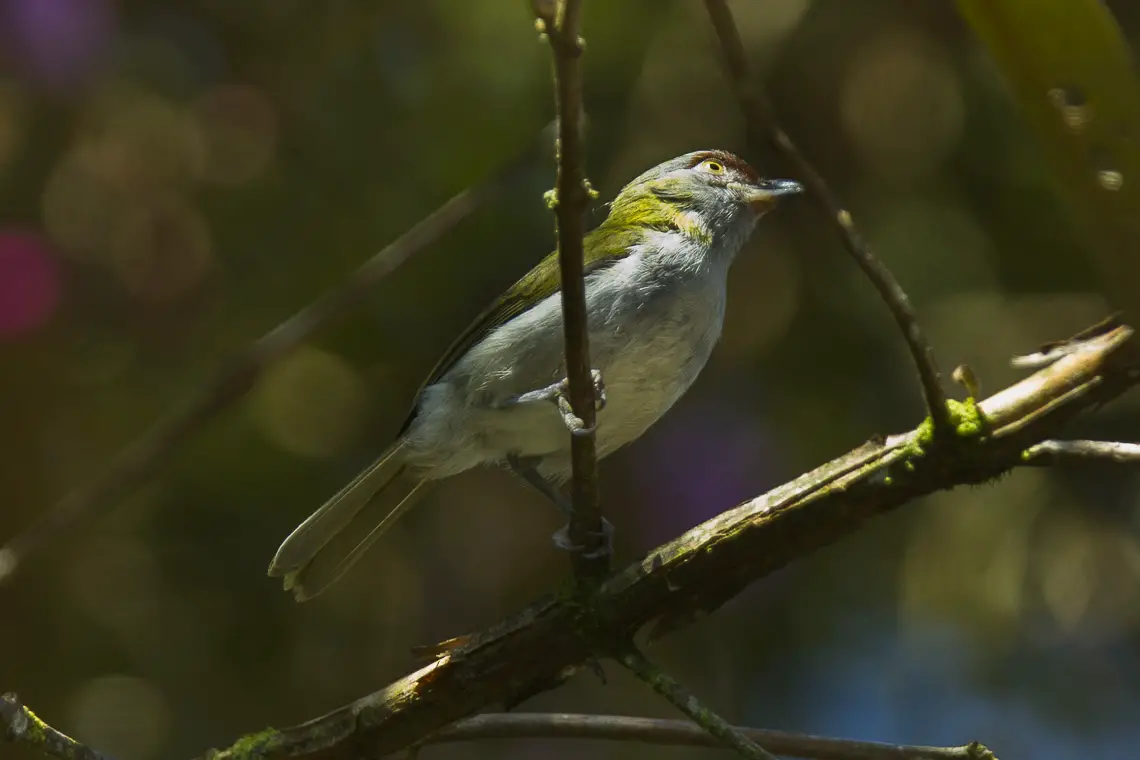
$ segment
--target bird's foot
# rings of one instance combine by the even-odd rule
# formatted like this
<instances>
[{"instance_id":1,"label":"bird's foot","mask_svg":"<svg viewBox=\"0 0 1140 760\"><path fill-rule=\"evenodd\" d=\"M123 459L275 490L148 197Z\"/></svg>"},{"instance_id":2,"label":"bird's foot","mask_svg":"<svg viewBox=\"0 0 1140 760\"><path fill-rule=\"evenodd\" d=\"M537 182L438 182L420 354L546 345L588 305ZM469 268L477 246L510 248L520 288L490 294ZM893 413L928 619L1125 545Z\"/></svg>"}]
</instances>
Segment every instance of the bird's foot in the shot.
<instances>
[{"instance_id":1,"label":"bird's foot","mask_svg":"<svg viewBox=\"0 0 1140 760\"><path fill-rule=\"evenodd\" d=\"M553 534L552 538L555 545L559 548L572 553L582 553L586 559L593 559L606 556L611 556L613 552L613 540L615 529L612 523L601 517L602 527L601 533L591 533L590 536L596 536L603 539L599 542L590 542L600 544L588 551L586 546L573 543L569 535L569 524L561 528Z\"/></svg>"},{"instance_id":2,"label":"bird's foot","mask_svg":"<svg viewBox=\"0 0 1140 760\"><path fill-rule=\"evenodd\" d=\"M568 517L573 516L573 506L568 496L556 485L542 476L536 466L536 460L532 458L521 458L515 455L508 455L505 460L509 468L527 483L543 494ZM599 541L588 541L589 547L575 544L569 536L569 525L564 526L553 534L554 544L564 550L577 553L585 552L585 558L592 559L612 555L614 527L605 517L601 518L602 528L601 533L591 534L603 540Z\"/></svg>"},{"instance_id":3,"label":"bird's foot","mask_svg":"<svg viewBox=\"0 0 1140 760\"><path fill-rule=\"evenodd\" d=\"M569 382L567 377L544 388L518 395L504 402L504 406L542 401L549 401L555 403L566 427L576 436L589 435L596 431L596 426L587 427L583 420L574 413L569 397ZM590 369L594 390L595 409L599 411L606 406L606 389L601 373L598 369Z\"/></svg>"}]
</instances>

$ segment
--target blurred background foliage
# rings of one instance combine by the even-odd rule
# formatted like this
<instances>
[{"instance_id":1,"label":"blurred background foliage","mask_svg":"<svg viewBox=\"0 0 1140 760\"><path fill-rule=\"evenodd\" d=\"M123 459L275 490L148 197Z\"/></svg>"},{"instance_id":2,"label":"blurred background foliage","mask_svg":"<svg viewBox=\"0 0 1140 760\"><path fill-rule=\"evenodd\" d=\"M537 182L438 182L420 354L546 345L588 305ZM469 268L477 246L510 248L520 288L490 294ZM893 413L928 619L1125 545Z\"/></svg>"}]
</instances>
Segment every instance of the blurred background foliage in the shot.
<instances>
[{"instance_id":1,"label":"blurred background foliage","mask_svg":"<svg viewBox=\"0 0 1140 760\"><path fill-rule=\"evenodd\" d=\"M171 0L0 0L0 539L13 535L68 490L102 472L112 456L200 383L222 359L308 302L445 199L527 146L552 115L548 50L538 41L525 3ZM554 176L546 150L523 182L385 282L364 309L274 366L247 401L215 421L162 476L108 514L58 538L0 592L0 688L14 690L53 724L122 760L187 756L252 729L296 723L379 687L410 669L409 648L487 625L559 583L568 565L548 541L559 517L503 472L471 473L442 486L331 593L300 607L263 575L272 552L293 526L383 448L398 426L422 375L466 321L552 247L552 221L540 198ZM1089 472L1020 471L992 485L936 495L766 579L722 610L656 646L657 657L728 717L740 723L888 741L953 744L977 737L1010 758L1123 758L1140 739L1140 555L1136 477L1121 468ZM991 392L1016 378L1007 357L1076 331L1105 314L1104 286L1072 227L1045 157L990 59L949 4L883 0L740 0L733 5L748 49L788 130L844 197L873 244L911 294L946 368L968 361ZM916 424L922 403L891 318L807 203L789 205L765 221L734 269L724 340L694 390L644 438L602 465L604 498L621 561L868 438ZM703 8L695 0L588 2L585 15L589 174L605 199L642 169L683 151L713 146L739 150L776 177L785 167L747 149ZM611 667L608 686L582 675L527 708L670 715L669 707ZM637 756L648 751L633 746L506 742L426 749L433 758ZM1128 398L1080 424L1075 434L1129 439L1140 421L1140 406ZM1123 1L1110 4L1135 48L1140 10ZM702 750L652 750L664 757L703 757Z\"/></svg>"}]
</instances>

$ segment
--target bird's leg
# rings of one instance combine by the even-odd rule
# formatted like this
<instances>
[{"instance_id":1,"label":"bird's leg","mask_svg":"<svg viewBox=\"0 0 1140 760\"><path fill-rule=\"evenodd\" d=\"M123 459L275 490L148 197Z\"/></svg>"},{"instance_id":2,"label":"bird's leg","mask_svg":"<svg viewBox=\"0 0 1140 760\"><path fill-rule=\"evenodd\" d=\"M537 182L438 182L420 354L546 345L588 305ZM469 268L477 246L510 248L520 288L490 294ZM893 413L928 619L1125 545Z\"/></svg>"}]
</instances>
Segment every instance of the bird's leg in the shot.
<instances>
[{"instance_id":1,"label":"bird's leg","mask_svg":"<svg viewBox=\"0 0 1140 760\"><path fill-rule=\"evenodd\" d=\"M518 395L507 399L497 404L501 409L519 404L548 401L556 405L565 424L573 435L587 435L595 431L595 427L587 428L581 418L574 414L569 398L569 382L566 377L559 381L543 388ZM605 385L599 370L591 368L591 376L594 387L595 407L598 411L606 406L606 396Z\"/></svg>"},{"instance_id":2,"label":"bird's leg","mask_svg":"<svg viewBox=\"0 0 1140 760\"><path fill-rule=\"evenodd\" d=\"M549 499L568 518L574 510L572 504L564 492L537 471L537 458L523 458L513 455L508 455L506 460L510 470ZM608 520L602 517L602 534L604 541L600 548L585 556L591 558L612 554L614 527ZM572 543L569 537L569 525L565 525L553 534L553 542L561 549L572 552L581 552L584 547Z\"/></svg>"},{"instance_id":3,"label":"bird's leg","mask_svg":"<svg viewBox=\"0 0 1140 760\"><path fill-rule=\"evenodd\" d=\"M556 485L541 475L537 469L538 458L532 457L521 457L511 454L506 457L506 461L510 470L528 484L544 495L564 514L568 516L573 510L571 502L565 493Z\"/></svg>"}]
</instances>

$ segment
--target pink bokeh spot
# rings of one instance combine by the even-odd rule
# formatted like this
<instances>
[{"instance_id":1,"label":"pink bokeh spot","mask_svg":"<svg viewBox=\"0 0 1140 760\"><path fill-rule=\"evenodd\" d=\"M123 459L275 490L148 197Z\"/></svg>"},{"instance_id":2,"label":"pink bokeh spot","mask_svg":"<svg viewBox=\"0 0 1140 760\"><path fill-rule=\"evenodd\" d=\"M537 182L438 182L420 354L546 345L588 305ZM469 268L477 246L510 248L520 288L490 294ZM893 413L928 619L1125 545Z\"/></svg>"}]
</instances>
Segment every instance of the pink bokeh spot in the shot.
<instances>
[{"instance_id":1,"label":"pink bokeh spot","mask_svg":"<svg viewBox=\"0 0 1140 760\"><path fill-rule=\"evenodd\" d=\"M48 322L57 309L60 298L60 272L50 248L42 238L33 234L0 232L0 339L22 335L38 328Z\"/></svg>"}]
</instances>

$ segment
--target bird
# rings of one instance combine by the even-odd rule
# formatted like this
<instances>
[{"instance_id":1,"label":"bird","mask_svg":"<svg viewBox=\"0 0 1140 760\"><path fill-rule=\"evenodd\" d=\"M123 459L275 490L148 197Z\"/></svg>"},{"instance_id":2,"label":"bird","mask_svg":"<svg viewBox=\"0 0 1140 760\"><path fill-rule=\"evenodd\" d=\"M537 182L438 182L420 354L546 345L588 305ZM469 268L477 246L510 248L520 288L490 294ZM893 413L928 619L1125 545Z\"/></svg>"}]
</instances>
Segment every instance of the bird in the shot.
<instances>
[{"instance_id":1,"label":"bird","mask_svg":"<svg viewBox=\"0 0 1140 760\"><path fill-rule=\"evenodd\" d=\"M567 389L558 257L553 252L502 294L450 345L422 385L409 414L387 450L296 528L279 547L268 568L300 602L315 597L343 575L425 493L429 484L483 465L506 467L566 510L569 504L560 487L571 475L570 434L550 401L564 398ZM705 365L723 329L729 266L751 235L758 220L786 197L803 191L794 180L762 178L745 160L725 150L700 150L666 160L630 181L611 201L606 219L584 236L584 281L592 376L599 404L594 431L599 459L638 438L685 393ZM557 544L574 551L563 529L556 537Z\"/></svg>"}]
</instances>

